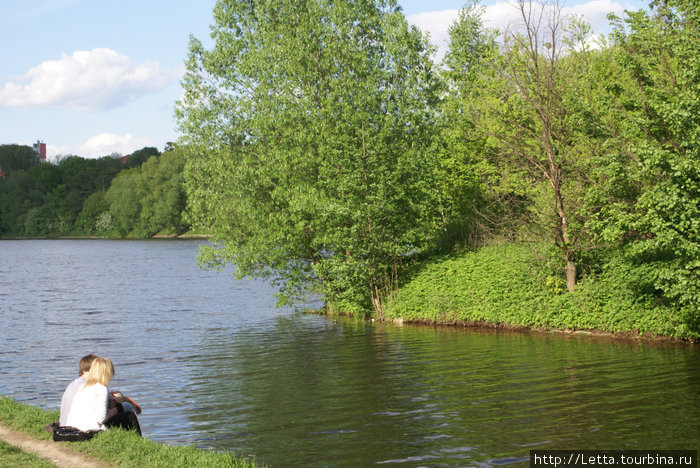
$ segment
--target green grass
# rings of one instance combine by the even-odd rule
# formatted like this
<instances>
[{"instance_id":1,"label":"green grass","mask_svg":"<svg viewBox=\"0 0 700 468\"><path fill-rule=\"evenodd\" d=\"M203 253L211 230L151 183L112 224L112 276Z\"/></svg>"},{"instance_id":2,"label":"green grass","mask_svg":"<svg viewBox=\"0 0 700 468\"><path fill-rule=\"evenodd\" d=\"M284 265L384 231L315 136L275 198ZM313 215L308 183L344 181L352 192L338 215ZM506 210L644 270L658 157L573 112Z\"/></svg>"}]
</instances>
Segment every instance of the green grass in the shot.
<instances>
[{"instance_id":1,"label":"green grass","mask_svg":"<svg viewBox=\"0 0 700 468\"><path fill-rule=\"evenodd\" d=\"M53 468L55 465L36 456L22 451L22 450L6 443L0 439L0 466L7 468Z\"/></svg>"},{"instance_id":2,"label":"green grass","mask_svg":"<svg viewBox=\"0 0 700 468\"><path fill-rule=\"evenodd\" d=\"M120 467L138 468L146 466L151 467L198 467L207 468L221 467L245 468L257 466L253 461L238 458L229 453L200 450L191 446L168 446L140 437L136 433L115 429L111 429L86 442L61 442L77 452L81 452ZM17 402L17 401L0 395L0 423L42 440L51 440L51 436L43 427L58 419L58 411L50 411ZM25 465L29 466L44 466L42 465Z\"/></svg>"},{"instance_id":3,"label":"green grass","mask_svg":"<svg viewBox=\"0 0 700 468\"><path fill-rule=\"evenodd\" d=\"M44 430L45 426L55 421L58 421L59 414L57 410L53 411L44 410L38 407L20 403L13 399L2 396L0 396L0 423L4 424L38 439L47 440L51 440L51 434Z\"/></svg>"},{"instance_id":4,"label":"green grass","mask_svg":"<svg viewBox=\"0 0 700 468\"><path fill-rule=\"evenodd\" d=\"M121 467L142 467L146 466L155 468L184 467L210 468L223 467L246 467L255 466L252 462L239 459L229 453L200 450L191 446L168 446L141 438L136 433L117 429L112 429L104 433L99 434L90 441L78 443L76 449L90 456L104 460Z\"/></svg>"},{"instance_id":5,"label":"green grass","mask_svg":"<svg viewBox=\"0 0 700 468\"><path fill-rule=\"evenodd\" d=\"M664 304L651 292L645 290L644 266L633 266L611 258L602 270L582 278L573 294L567 292L557 253L550 246L533 244L500 244L427 262L409 282L401 287L395 297L388 303L385 318L444 323L470 322L501 326L569 330L595 330L625 334L669 337L675 339L700 340L696 316Z\"/></svg>"}]
</instances>

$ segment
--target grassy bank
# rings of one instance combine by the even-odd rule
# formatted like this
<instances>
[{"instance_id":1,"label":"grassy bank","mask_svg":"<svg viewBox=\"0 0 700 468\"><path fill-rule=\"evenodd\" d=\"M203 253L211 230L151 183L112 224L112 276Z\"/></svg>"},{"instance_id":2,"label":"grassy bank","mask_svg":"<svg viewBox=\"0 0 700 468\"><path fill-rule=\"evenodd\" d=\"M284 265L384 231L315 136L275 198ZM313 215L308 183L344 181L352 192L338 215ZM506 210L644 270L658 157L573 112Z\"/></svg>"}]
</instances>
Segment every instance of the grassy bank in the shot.
<instances>
[{"instance_id":1,"label":"grassy bank","mask_svg":"<svg viewBox=\"0 0 700 468\"><path fill-rule=\"evenodd\" d=\"M697 311L682 311L659 301L649 283L649 265L632 266L621 259L609 259L603 268L596 271L587 271L574 293L568 293L556 261L556 255L549 246L528 244L505 244L480 248L475 251L433 260L424 265L414 277L402 287L386 307L385 318L416 322L477 324L487 326L521 327L566 330L593 330L623 334L665 337L682 340L699 341L700 335Z\"/></svg>"},{"instance_id":2,"label":"grassy bank","mask_svg":"<svg viewBox=\"0 0 700 468\"><path fill-rule=\"evenodd\" d=\"M34 455L22 451L22 450L15 447L0 440L0 460L2 460L2 466L7 467L36 468L54 468L55 465Z\"/></svg>"},{"instance_id":3,"label":"grassy bank","mask_svg":"<svg viewBox=\"0 0 700 468\"><path fill-rule=\"evenodd\" d=\"M252 462L238 458L228 453L200 450L190 446L168 446L140 437L136 433L113 429L95 436L91 441L66 443L71 449L120 467L227 467L242 468L257 466ZM27 434L39 440L51 441L51 436L43 427L58 419L58 411L47 411L40 408L20 403L12 399L0 395L0 423ZM0 454L7 452L8 456L20 459L27 458L27 466L44 466L28 464L35 458L8 447L0 446Z\"/></svg>"}]
</instances>

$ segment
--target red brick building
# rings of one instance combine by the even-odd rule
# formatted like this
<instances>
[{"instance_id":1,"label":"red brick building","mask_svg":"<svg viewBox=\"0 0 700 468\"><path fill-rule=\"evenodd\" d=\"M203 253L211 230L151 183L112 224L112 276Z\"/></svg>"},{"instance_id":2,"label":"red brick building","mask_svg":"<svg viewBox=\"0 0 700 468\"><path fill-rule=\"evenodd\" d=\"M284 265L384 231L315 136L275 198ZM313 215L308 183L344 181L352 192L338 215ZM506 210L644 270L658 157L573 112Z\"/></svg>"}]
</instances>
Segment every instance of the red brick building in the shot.
<instances>
[{"instance_id":1,"label":"red brick building","mask_svg":"<svg viewBox=\"0 0 700 468\"><path fill-rule=\"evenodd\" d=\"M39 155L40 162L46 162L47 153L46 150L46 143L42 142L38 139L37 141L33 146L34 151Z\"/></svg>"}]
</instances>

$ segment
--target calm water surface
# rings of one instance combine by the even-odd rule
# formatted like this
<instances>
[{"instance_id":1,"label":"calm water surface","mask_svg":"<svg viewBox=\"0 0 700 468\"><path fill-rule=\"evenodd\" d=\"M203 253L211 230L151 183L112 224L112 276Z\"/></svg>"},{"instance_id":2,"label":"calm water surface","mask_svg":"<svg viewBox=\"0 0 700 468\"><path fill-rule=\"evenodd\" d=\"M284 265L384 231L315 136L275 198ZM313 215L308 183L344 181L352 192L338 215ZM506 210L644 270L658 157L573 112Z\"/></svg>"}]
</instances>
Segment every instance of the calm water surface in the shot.
<instances>
[{"instance_id":1,"label":"calm water surface","mask_svg":"<svg viewBox=\"0 0 700 468\"><path fill-rule=\"evenodd\" d=\"M91 352L112 358L118 371L112 386L134 397L145 408L140 420L146 437L170 444L193 444L203 448L234 451L274 467L303 466L526 466L530 449L700 449L700 354L696 347L556 336L389 326L329 320L274 308L273 289L258 280L233 281L230 270L220 273L199 270L195 263L199 241L30 240L0 242L0 393L49 409L57 408L64 388L75 376L78 358Z\"/></svg>"}]
</instances>

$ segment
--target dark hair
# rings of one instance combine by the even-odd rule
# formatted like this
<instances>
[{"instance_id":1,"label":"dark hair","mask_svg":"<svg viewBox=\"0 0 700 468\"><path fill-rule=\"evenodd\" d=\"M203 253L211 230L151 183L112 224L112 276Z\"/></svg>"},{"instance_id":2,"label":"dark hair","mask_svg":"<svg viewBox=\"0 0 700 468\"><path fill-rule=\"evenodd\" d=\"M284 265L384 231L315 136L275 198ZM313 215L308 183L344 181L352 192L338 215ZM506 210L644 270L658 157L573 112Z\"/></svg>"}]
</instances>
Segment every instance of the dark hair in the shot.
<instances>
[{"instance_id":1,"label":"dark hair","mask_svg":"<svg viewBox=\"0 0 700 468\"><path fill-rule=\"evenodd\" d=\"M89 372L92 365L92 362L98 357L92 353L81 358L79 362L79 377L80 375L81 377L84 372Z\"/></svg>"}]
</instances>

